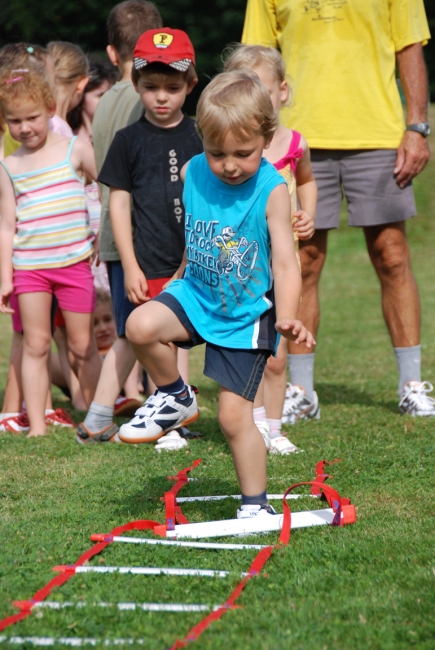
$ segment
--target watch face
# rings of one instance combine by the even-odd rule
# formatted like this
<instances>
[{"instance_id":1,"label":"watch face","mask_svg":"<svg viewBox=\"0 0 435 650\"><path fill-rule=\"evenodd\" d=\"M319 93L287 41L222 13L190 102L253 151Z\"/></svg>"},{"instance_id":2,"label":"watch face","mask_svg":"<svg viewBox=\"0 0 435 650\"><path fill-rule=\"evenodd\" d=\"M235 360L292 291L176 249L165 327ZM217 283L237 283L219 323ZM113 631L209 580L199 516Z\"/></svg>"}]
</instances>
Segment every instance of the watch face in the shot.
<instances>
[{"instance_id":1,"label":"watch face","mask_svg":"<svg viewBox=\"0 0 435 650\"><path fill-rule=\"evenodd\" d=\"M422 134L427 137L430 133L431 132L430 125L427 123L422 123L422 126L424 130L422 130Z\"/></svg>"}]
</instances>

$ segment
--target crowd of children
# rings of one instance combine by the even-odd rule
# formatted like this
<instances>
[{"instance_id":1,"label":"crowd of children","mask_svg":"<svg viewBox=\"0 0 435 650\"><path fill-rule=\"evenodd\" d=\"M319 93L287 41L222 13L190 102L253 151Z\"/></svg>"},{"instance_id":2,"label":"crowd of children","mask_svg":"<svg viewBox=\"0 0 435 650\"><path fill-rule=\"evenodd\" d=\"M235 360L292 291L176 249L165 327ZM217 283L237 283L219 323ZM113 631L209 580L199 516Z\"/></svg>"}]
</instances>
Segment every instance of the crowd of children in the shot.
<instances>
[{"instance_id":1,"label":"crowd of children","mask_svg":"<svg viewBox=\"0 0 435 650\"><path fill-rule=\"evenodd\" d=\"M66 411L52 409L50 383L56 383L71 399L74 407L88 412L76 433L78 443L151 443L195 421L199 415L195 389L188 384L188 348L206 343L204 373L220 385L218 420L230 447L242 494L238 517L274 514L266 496L266 453L287 454L298 450L281 431L286 389L285 359L288 339L311 351L316 342L298 318L301 287L296 241L313 236L317 195L307 144L302 135L279 124L279 109L290 101L290 89L281 55L270 47L237 46L227 58L222 72L213 79L200 96L195 121L183 112L184 101L197 82L194 47L185 31L164 27L156 6L144 0L128 0L113 7L108 19L108 57L119 73L119 81L106 65L93 62L74 44L54 40L44 47L22 43L5 46L0 52L0 121L3 153L0 168L0 311L12 315L14 333L0 429L42 436L50 423L74 426ZM114 415L135 415L119 428L113 421ZM149 397L142 406L145 383Z\"/></svg>"}]
</instances>

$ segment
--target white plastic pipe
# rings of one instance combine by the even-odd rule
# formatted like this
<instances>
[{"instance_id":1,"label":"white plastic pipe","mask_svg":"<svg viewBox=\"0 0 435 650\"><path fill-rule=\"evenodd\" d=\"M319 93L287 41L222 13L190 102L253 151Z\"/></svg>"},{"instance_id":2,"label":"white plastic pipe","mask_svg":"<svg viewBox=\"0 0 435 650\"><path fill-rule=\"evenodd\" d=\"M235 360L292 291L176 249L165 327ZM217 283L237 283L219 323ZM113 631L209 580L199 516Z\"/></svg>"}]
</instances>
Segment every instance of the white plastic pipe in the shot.
<instances>
[{"instance_id":1,"label":"white plastic pipe","mask_svg":"<svg viewBox=\"0 0 435 650\"><path fill-rule=\"evenodd\" d=\"M243 535L268 532L281 530L283 521L283 515L262 515L252 518L223 520L180 525L176 525L174 530L169 530L165 532L167 537L198 539L236 535ZM322 509L311 511L299 512L291 514L291 529L332 524L334 516L333 509Z\"/></svg>"},{"instance_id":2,"label":"white plastic pipe","mask_svg":"<svg viewBox=\"0 0 435 650\"><path fill-rule=\"evenodd\" d=\"M80 601L76 602L42 601L34 604L31 608L47 608L57 610L72 607L80 608L99 607L106 608L115 607L122 611L134 610L153 611L178 612L191 612L217 610L221 606L217 605L212 607L209 605L174 603L121 603L108 603L104 602L90 603Z\"/></svg>"},{"instance_id":3,"label":"white plastic pipe","mask_svg":"<svg viewBox=\"0 0 435 650\"><path fill-rule=\"evenodd\" d=\"M182 503L200 501L217 501L227 499L229 498L237 500L241 500L241 495L219 495L217 496L203 496L181 497L176 497L177 503ZM308 495L292 494L288 494L286 497L287 500L297 499L306 497L313 498L319 498L315 495L307 494ZM281 500L284 498L284 494L268 494L267 496L269 500Z\"/></svg>"},{"instance_id":4,"label":"white plastic pipe","mask_svg":"<svg viewBox=\"0 0 435 650\"><path fill-rule=\"evenodd\" d=\"M26 644L36 646L55 646L62 645L72 647L99 646L97 647L122 646L133 646L142 645L146 647L149 646L149 639L140 638L136 639L130 638L122 638L107 639L79 637L48 637L14 636L10 637L4 636L0 636L0 643L6 643L9 645L17 645L22 647Z\"/></svg>"},{"instance_id":5,"label":"white plastic pipe","mask_svg":"<svg viewBox=\"0 0 435 650\"><path fill-rule=\"evenodd\" d=\"M226 550L243 550L250 549L261 550L265 545L258 545L222 543L196 542L171 541L162 539L115 536L111 537L110 535L92 535L91 538L94 541L105 541L108 537L113 542L139 544L161 545L176 546L191 548ZM96 539L97 537L101 537L101 539Z\"/></svg>"},{"instance_id":6,"label":"white plastic pipe","mask_svg":"<svg viewBox=\"0 0 435 650\"><path fill-rule=\"evenodd\" d=\"M190 569L168 568L144 567L114 567L92 566L78 566L74 568L75 573L112 573L129 574L152 575L166 575L189 576L218 577L225 577L229 575L229 571ZM67 566L62 570L68 570ZM54 569L59 571L59 568Z\"/></svg>"}]
</instances>

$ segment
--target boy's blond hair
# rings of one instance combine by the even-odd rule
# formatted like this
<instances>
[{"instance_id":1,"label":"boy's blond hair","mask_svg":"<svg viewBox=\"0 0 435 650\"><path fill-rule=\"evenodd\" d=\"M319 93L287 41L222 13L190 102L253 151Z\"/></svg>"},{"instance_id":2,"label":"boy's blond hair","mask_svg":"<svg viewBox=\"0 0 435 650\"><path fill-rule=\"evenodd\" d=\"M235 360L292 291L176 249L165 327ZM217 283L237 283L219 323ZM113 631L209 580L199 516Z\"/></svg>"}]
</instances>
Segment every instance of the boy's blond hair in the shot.
<instances>
[{"instance_id":1,"label":"boy's blond hair","mask_svg":"<svg viewBox=\"0 0 435 650\"><path fill-rule=\"evenodd\" d=\"M266 141L271 139L278 125L278 120L275 114L268 91L255 73L248 70L225 72L217 75L205 89L201 95L198 105L196 126L199 136L217 144L222 144L229 132L242 141L246 141L257 135L262 135Z\"/></svg>"},{"instance_id":2,"label":"boy's blond hair","mask_svg":"<svg viewBox=\"0 0 435 650\"><path fill-rule=\"evenodd\" d=\"M261 66L267 67L275 78L280 83L287 82L289 90L288 99L282 104L286 105L290 104L292 80L290 76L286 74L285 62L277 49L259 45L254 45L236 44L235 46L231 46L223 53L224 63L224 71L243 70L247 69L252 70Z\"/></svg>"}]
</instances>

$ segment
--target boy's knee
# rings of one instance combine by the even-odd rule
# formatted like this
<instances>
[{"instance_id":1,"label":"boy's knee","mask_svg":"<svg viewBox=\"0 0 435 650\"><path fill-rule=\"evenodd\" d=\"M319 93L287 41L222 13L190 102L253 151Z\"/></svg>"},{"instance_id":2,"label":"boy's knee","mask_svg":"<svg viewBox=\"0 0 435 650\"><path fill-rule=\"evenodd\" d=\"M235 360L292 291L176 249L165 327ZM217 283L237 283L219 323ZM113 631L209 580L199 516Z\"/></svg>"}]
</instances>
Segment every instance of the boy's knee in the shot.
<instances>
[{"instance_id":1,"label":"boy's knee","mask_svg":"<svg viewBox=\"0 0 435 650\"><path fill-rule=\"evenodd\" d=\"M155 339L157 333L156 326L153 319L144 317L140 309L137 309L131 313L126 322L126 336L128 341L134 345L143 345Z\"/></svg>"}]
</instances>

